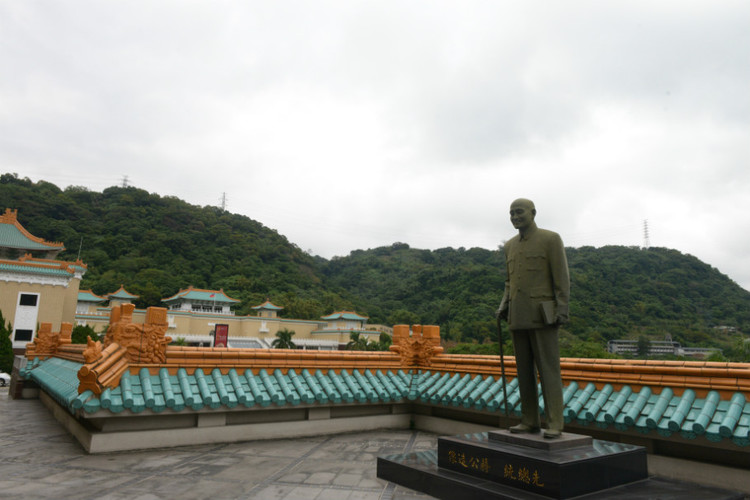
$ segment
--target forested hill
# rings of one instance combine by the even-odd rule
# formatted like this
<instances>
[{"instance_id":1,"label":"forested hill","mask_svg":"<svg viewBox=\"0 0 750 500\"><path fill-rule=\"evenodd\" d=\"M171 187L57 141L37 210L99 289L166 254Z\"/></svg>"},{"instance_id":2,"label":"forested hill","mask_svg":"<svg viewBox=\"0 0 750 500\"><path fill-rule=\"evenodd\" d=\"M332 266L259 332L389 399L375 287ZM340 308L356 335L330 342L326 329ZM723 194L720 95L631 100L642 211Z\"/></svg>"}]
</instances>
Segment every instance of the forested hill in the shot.
<instances>
[{"instance_id":1,"label":"forested hill","mask_svg":"<svg viewBox=\"0 0 750 500\"><path fill-rule=\"evenodd\" d=\"M605 342L609 339L647 337L653 340L663 340L668 333L675 340L691 346L728 345L731 339L713 327L728 326L750 333L750 294L717 270L689 255L662 248L643 249L617 246L600 247L566 248L571 276L571 321L565 329L582 340ZM444 249L433 251L411 249L405 243L366 251L354 251L348 257L332 260L324 266L327 284L349 292L366 304L370 315L391 322L439 324L445 337L458 341L496 339L496 330L493 315L501 299L505 279L504 258L501 252L482 249Z\"/></svg>"},{"instance_id":2,"label":"forested hill","mask_svg":"<svg viewBox=\"0 0 750 500\"><path fill-rule=\"evenodd\" d=\"M135 305L142 307L153 305L187 287L223 289L232 297L243 301L236 309L238 314L250 314L252 306L260 304L268 297L286 307L285 313L290 317L317 318L335 308L351 307L352 303L326 291L316 259L306 254L278 233L247 217L230 213L217 207L198 207L173 197L161 197L133 187L110 187L99 193L76 187L61 188L43 181L35 183L12 174L0 175L0 209L18 209L18 219L31 233L50 241L62 241L67 248L58 258L75 261L80 248L80 259L89 267L80 288L91 288L97 294L111 293L124 284L127 290L141 296Z\"/></svg>"},{"instance_id":3,"label":"forested hill","mask_svg":"<svg viewBox=\"0 0 750 500\"><path fill-rule=\"evenodd\" d=\"M159 300L191 285L201 288L223 288L230 296L243 300L236 313L249 315L251 308L268 298L284 308L285 317L315 319L334 310L353 309L370 317L370 323L417 323L441 325L443 336L454 341L483 341L496 338L493 314L500 301L504 284L504 258L500 250L448 248L431 251L414 249L403 243L367 250L355 250L347 256L328 260L306 254L280 234L245 216L232 214L215 207L196 207L174 197L161 197L136 188L111 187L100 193L77 187L60 188L44 181L35 183L12 174L0 175L0 208L18 209L19 221L33 234L51 241L62 241L67 249L59 258L74 260L79 252L88 269L81 286L101 295L114 291L121 285L141 296L137 306L159 305ZM688 346L726 346L733 338L714 327L730 326L750 334L750 294L717 270L691 256L663 248L585 247L567 250L572 280L571 323L565 328L579 339L602 343L608 339L645 336L660 341L666 334Z\"/></svg>"}]
</instances>

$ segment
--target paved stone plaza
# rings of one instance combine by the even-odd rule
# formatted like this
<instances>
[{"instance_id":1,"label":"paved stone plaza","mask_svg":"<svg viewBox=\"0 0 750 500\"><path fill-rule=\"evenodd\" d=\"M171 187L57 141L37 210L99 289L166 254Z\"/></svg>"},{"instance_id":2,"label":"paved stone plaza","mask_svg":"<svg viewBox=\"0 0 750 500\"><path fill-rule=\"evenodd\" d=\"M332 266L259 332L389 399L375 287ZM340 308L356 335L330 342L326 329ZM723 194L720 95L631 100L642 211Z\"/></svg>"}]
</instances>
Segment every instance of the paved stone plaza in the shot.
<instances>
[{"instance_id":1,"label":"paved stone plaza","mask_svg":"<svg viewBox=\"0 0 750 500\"><path fill-rule=\"evenodd\" d=\"M12 400L4 389L0 395L0 498L29 499L134 499L145 500L168 499L230 499L309 500L423 500L432 498L376 478L376 456L435 448L437 436L417 431L379 431L297 439L194 446L155 450L88 455L38 400Z\"/></svg>"}]
</instances>

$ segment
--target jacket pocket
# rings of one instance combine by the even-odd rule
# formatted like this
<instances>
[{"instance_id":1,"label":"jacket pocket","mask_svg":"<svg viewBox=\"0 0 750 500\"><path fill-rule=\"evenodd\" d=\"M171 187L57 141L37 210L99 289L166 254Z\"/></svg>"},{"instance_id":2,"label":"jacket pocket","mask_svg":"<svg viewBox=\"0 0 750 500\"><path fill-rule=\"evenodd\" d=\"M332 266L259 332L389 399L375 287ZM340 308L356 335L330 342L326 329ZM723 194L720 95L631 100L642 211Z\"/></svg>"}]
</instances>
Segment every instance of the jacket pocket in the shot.
<instances>
[{"instance_id":1,"label":"jacket pocket","mask_svg":"<svg viewBox=\"0 0 750 500\"><path fill-rule=\"evenodd\" d=\"M530 297L534 299L549 300L554 300L555 298L553 291L548 287L543 286L541 287L532 287L529 293Z\"/></svg>"},{"instance_id":2,"label":"jacket pocket","mask_svg":"<svg viewBox=\"0 0 750 500\"><path fill-rule=\"evenodd\" d=\"M541 271L547 267L547 258L546 254L542 253L530 253L525 256L525 266L528 271Z\"/></svg>"}]
</instances>

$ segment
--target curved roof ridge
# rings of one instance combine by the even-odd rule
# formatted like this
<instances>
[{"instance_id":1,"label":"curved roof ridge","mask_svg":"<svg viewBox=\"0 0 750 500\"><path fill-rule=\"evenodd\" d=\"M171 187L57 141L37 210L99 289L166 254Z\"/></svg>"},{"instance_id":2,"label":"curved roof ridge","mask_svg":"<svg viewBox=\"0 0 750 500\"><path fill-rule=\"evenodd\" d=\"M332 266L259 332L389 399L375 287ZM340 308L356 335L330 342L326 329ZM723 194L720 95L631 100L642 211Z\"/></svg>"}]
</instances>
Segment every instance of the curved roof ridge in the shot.
<instances>
[{"instance_id":1,"label":"curved roof ridge","mask_svg":"<svg viewBox=\"0 0 750 500\"><path fill-rule=\"evenodd\" d=\"M0 224L12 225L23 237L38 245L42 245L43 249L61 251L65 249L63 242L49 242L42 238L33 235L21 225L17 218L18 210L11 210L10 208L6 208L5 212L0 215ZM15 244L13 248L26 248L19 244ZM38 248L28 248L31 249L40 249Z\"/></svg>"},{"instance_id":2,"label":"curved roof ridge","mask_svg":"<svg viewBox=\"0 0 750 500\"><path fill-rule=\"evenodd\" d=\"M263 309L280 310L285 308L276 305L271 302L268 298L265 302L257 306L253 306L252 309L256 310Z\"/></svg>"},{"instance_id":3,"label":"curved roof ridge","mask_svg":"<svg viewBox=\"0 0 750 500\"><path fill-rule=\"evenodd\" d=\"M106 295L107 298L121 298L136 299L140 297L139 295L132 294L125 289L123 284L121 284L120 288L114 292Z\"/></svg>"},{"instance_id":4,"label":"curved roof ridge","mask_svg":"<svg viewBox=\"0 0 750 500\"><path fill-rule=\"evenodd\" d=\"M103 297L96 294L90 289L80 289L78 293L78 300L81 301L82 299L92 301L93 298L95 301L103 301L107 300L106 297Z\"/></svg>"},{"instance_id":5,"label":"curved roof ridge","mask_svg":"<svg viewBox=\"0 0 750 500\"><path fill-rule=\"evenodd\" d=\"M0 264L7 270L14 270L20 272L27 270L30 272L35 271L59 272L69 274L75 274L79 265L85 271L86 267L77 263L53 260L49 260L41 262L37 261L30 261L22 258L18 260L6 259L0 259Z\"/></svg>"},{"instance_id":6,"label":"curved roof ridge","mask_svg":"<svg viewBox=\"0 0 750 500\"><path fill-rule=\"evenodd\" d=\"M320 317L322 319L326 320L339 319L353 319L364 320L369 319L369 317L360 315L353 311L343 310L341 311L336 311L328 315Z\"/></svg>"},{"instance_id":7,"label":"curved roof ridge","mask_svg":"<svg viewBox=\"0 0 750 500\"><path fill-rule=\"evenodd\" d=\"M181 289L175 294L169 297L162 299L162 302L174 301L182 298L200 300L213 300L215 301L219 299L223 302L241 302L241 300L230 297L224 292L223 288L216 290L196 288L191 285L186 289Z\"/></svg>"}]
</instances>

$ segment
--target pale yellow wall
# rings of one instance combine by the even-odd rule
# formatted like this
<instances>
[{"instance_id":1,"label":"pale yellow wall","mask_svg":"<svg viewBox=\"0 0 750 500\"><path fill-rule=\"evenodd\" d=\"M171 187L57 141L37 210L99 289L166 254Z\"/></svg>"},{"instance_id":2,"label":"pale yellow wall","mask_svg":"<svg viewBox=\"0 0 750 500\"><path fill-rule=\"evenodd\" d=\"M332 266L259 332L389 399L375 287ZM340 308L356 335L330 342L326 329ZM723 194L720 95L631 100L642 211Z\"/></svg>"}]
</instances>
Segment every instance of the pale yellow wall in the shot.
<instances>
[{"instance_id":1,"label":"pale yellow wall","mask_svg":"<svg viewBox=\"0 0 750 500\"><path fill-rule=\"evenodd\" d=\"M80 283L80 279L72 278L66 290L64 297L62 316L62 321L70 323L73 323L75 317Z\"/></svg>"},{"instance_id":2,"label":"pale yellow wall","mask_svg":"<svg viewBox=\"0 0 750 500\"><path fill-rule=\"evenodd\" d=\"M270 342L274 340L278 331L285 328L295 332L293 340L305 339L334 341L342 345L347 344L350 340L351 328L328 330L325 322L249 316L227 316L175 311L168 311L167 316L173 326L168 327L167 335L173 339L195 335L208 336L213 329L215 324L228 324L228 334L230 338L244 337L266 339ZM98 308L99 316L93 317L89 315L78 315L77 319L80 324L84 322L100 333L107 327L109 318L108 308ZM379 340L380 331L364 331L358 330L361 336L374 341ZM145 310L135 310L133 314L133 322L142 323L145 319ZM260 331L264 323L266 331Z\"/></svg>"},{"instance_id":3,"label":"pale yellow wall","mask_svg":"<svg viewBox=\"0 0 750 500\"><path fill-rule=\"evenodd\" d=\"M19 293L26 293L39 294L37 324L45 322L52 323L52 331L58 331L62 322L74 322L79 283L79 279L72 279L68 287L55 286L48 284L29 284L14 282L0 282L0 308L6 321L10 321L14 325L16 309L18 302Z\"/></svg>"},{"instance_id":4,"label":"pale yellow wall","mask_svg":"<svg viewBox=\"0 0 750 500\"><path fill-rule=\"evenodd\" d=\"M284 328L295 332L295 339L314 339L337 340L339 336L314 336L310 333L320 328L321 323L316 321L292 320L286 320L279 318L265 318L249 316L226 316L174 311L168 311L167 316L175 326L168 328L167 335L174 338L187 335L208 335L214 328L214 324L227 324L229 328L228 335L232 337L249 337L275 339L276 332ZM89 315L77 315L77 322L86 324L94 328L98 332L108 325L109 319L108 308L98 308L96 317ZM135 310L133 314L133 321L139 323L145 321L145 310ZM261 327L264 323L268 332L261 332Z\"/></svg>"}]
</instances>

